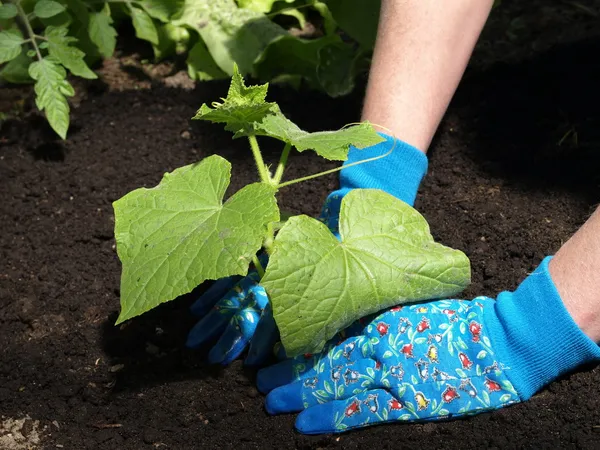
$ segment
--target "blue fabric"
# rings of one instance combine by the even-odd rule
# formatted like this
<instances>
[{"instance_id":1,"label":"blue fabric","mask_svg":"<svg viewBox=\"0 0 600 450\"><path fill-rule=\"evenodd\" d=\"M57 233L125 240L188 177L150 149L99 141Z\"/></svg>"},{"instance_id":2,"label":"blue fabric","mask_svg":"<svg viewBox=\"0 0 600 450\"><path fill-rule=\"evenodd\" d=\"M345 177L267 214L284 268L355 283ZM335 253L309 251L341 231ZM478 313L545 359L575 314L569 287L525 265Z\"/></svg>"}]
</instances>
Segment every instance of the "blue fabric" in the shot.
<instances>
[{"instance_id":1,"label":"blue fabric","mask_svg":"<svg viewBox=\"0 0 600 450\"><path fill-rule=\"evenodd\" d=\"M266 399L266 409L271 414L302 411L296 421L297 430L305 434L334 433L384 422L446 419L488 411L526 400L538 390L558 376L575 368L580 364L600 359L600 349L577 326L564 307L548 272L549 257L513 292L503 292L496 298L478 297L471 301L459 300L444 300L392 308L371 320L360 333L330 347L322 354L291 359L258 372L257 384L262 391L270 391Z\"/></svg>"},{"instance_id":2,"label":"blue fabric","mask_svg":"<svg viewBox=\"0 0 600 450\"><path fill-rule=\"evenodd\" d=\"M380 189L413 206L421 180L425 176L428 166L427 156L416 148L410 145L383 133L378 133L386 140L381 143L361 150L352 146L348 155L348 159L344 162L343 167L356 162L385 154L393 149L391 153L383 158L350 167L344 168L340 171L340 188L328 195L322 210L320 218L335 233L338 227L339 213L342 199L351 189L364 188Z\"/></svg>"}]
</instances>

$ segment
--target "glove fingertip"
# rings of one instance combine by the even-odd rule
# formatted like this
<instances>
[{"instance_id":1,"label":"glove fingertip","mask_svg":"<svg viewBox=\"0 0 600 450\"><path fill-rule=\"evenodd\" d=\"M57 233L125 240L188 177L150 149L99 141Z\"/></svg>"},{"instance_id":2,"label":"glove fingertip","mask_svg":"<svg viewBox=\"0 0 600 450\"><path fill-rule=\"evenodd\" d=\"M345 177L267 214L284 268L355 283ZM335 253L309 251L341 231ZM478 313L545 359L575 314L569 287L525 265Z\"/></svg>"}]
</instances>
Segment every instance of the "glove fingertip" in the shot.
<instances>
[{"instance_id":1,"label":"glove fingertip","mask_svg":"<svg viewBox=\"0 0 600 450\"><path fill-rule=\"evenodd\" d=\"M303 434L314 435L312 434L335 433L339 432L335 427L332 421L334 416L332 403L326 403L308 408L300 413L297 417L295 424L297 431Z\"/></svg>"},{"instance_id":2,"label":"glove fingertip","mask_svg":"<svg viewBox=\"0 0 600 450\"><path fill-rule=\"evenodd\" d=\"M302 382L297 382L282 386L271 391L267 396L265 402L265 408L269 414L273 415L282 413L286 413L300 411L304 409L302 394Z\"/></svg>"}]
</instances>

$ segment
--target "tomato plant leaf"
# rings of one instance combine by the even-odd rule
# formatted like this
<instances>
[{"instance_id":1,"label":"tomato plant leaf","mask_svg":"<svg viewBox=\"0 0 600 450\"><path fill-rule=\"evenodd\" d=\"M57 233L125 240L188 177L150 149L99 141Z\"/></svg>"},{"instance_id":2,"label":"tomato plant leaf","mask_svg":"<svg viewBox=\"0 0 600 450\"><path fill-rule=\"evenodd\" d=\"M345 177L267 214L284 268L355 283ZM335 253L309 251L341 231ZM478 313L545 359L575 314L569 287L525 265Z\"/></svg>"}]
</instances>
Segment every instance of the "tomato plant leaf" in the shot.
<instances>
[{"instance_id":1,"label":"tomato plant leaf","mask_svg":"<svg viewBox=\"0 0 600 450\"><path fill-rule=\"evenodd\" d=\"M23 42L23 38L20 32L16 29L8 29L0 32L0 64L10 61L16 58L21 52L21 46Z\"/></svg>"},{"instance_id":2,"label":"tomato plant leaf","mask_svg":"<svg viewBox=\"0 0 600 450\"><path fill-rule=\"evenodd\" d=\"M29 67L29 74L36 82L34 88L36 95L36 104L40 111L44 111L48 121L51 126L61 138L65 139L69 124L69 113L70 109L65 96L74 96L74 91L72 87L66 79L66 70L51 57L47 57L42 60L33 62Z\"/></svg>"},{"instance_id":3,"label":"tomato plant leaf","mask_svg":"<svg viewBox=\"0 0 600 450\"><path fill-rule=\"evenodd\" d=\"M97 46L98 50L103 57L108 58L112 56L115 50L116 44L117 31L113 26L113 21L110 15L110 10L106 11L107 7L103 11L91 13L89 17L89 36L92 42Z\"/></svg>"},{"instance_id":4,"label":"tomato plant leaf","mask_svg":"<svg viewBox=\"0 0 600 450\"><path fill-rule=\"evenodd\" d=\"M236 65L234 68L234 72L227 96L222 103L214 103L212 108L204 103L192 119L206 120L226 124L225 129L235 133L233 138L255 133L256 124L268 115L278 111L278 107L275 103L267 102L265 100L268 88L268 84L247 87Z\"/></svg>"},{"instance_id":5,"label":"tomato plant leaf","mask_svg":"<svg viewBox=\"0 0 600 450\"><path fill-rule=\"evenodd\" d=\"M48 44L48 51L50 55L68 69L75 75L89 79L97 79L96 75L87 65L84 61L85 53L77 48L69 45L77 41L74 37L67 36L68 30L66 27L58 27L48 26L45 33Z\"/></svg>"},{"instance_id":6,"label":"tomato plant leaf","mask_svg":"<svg viewBox=\"0 0 600 450\"><path fill-rule=\"evenodd\" d=\"M470 282L470 262L463 253L434 242L425 219L409 205L382 191L369 189L356 189L347 194L342 201L339 228L341 239L337 239L323 223L307 216L291 217L277 235L265 275L261 282L272 301L274 316L281 334L281 340L288 357L320 351L326 341L355 320L390 306L411 301L449 297L461 291Z\"/></svg>"},{"instance_id":7,"label":"tomato plant leaf","mask_svg":"<svg viewBox=\"0 0 600 450\"><path fill-rule=\"evenodd\" d=\"M239 65L240 73L247 74L252 72L254 62L270 42L276 38L287 33L282 27L269 20L264 14L244 8L239 8L234 0L186 0L184 6L173 18L173 24L179 26L185 26L197 31L220 69L229 75L233 74L235 62Z\"/></svg>"},{"instance_id":8,"label":"tomato plant leaf","mask_svg":"<svg viewBox=\"0 0 600 450\"><path fill-rule=\"evenodd\" d=\"M38 17L43 19L52 17L57 15L65 11L65 7L61 4L55 1L49 0L39 0L35 5L33 12Z\"/></svg>"},{"instance_id":9,"label":"tomato plant leaf","mask_svg":"<svg viewBox=\"0 0 600 450\"><path fill-rule=\"evenodd\" d=\"M346 160L350 144L362 149L377 144L385 140L375 132L371 124L365 122L335 131L322 131L310 133L302 130L295 124L280 113L268 115L257 125L257 132L280 140L290 144L300 152L311 149L324 158L331 160Z\"/></svg>"},{"instance_id":10,"label":"tomato plant leaf","mask_svg":"<svg viewBox=\"0 0 600 450\"><path fill-rule=\"evenodd\" d=\"M8 82L18 84L31 83L32 79L28 71L29 66L33 60L27 55L27 51L23 48L20 54L5 65L0 72L0 78Z\"/></svg>"},{"instance_id":11,"label":"tomato plant leaf","mask_svg":"<svg viewBox=\"0 0 600 450\"><path fill-rule=\"evenodd\" d=\"M213 280L233 275L245 275L252 258L261 247L269 223L279 220L274 189L266 184L258 183L247 185L223 203L223 197L230 181L231 164L219 156L213 155L196 164L185 166L165 175L159 185L150 189L140 187L114 202L117 251L123 266L121 281L121 310L117 324L189 292L205 280Z\"/></svg>"},{"instance_id":12,"label":"tomato plant leaf","mask_svg":"<svg viewBox=\"0 0 600 450\"><path fill-rule=\"evenodd\" d=\"M0 19L10 19L15 17L18 13L18 11L15 5L11 3L6 4L0 5Z\"/></svg>"},{"instance_id":13,"label":"tomato plant leaf","mask_svg":"<svg viewBox=\"0 0 600 450\"><path fill-rule=\"evenodd\" d=\"M155 45L159 44L158 32L152 18L143 10L132 5L129 10L130 10L132 21L135 31L136 36L141 39L148 41Z\"/></svg>"}]
</instances>

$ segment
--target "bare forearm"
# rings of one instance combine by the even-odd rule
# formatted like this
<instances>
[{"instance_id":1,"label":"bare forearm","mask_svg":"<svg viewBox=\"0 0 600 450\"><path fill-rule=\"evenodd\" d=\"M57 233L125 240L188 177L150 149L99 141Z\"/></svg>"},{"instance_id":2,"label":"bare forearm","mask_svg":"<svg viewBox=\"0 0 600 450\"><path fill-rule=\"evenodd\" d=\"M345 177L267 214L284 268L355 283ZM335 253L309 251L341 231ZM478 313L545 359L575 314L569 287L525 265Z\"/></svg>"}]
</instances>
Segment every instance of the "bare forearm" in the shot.
<instances>
[{"instance_id":1,"label":"bare forearm","mask_svg":"<svg viewBox=\"0 0 600 450\"><path fill-rule=\"evenodd\" d=\"M392 134L425 152L454 93L463 74L476 42L492 7L493 0L383 0L376 44L363 111L363 119L391 130Z\"/></svg>"}]
</instances>

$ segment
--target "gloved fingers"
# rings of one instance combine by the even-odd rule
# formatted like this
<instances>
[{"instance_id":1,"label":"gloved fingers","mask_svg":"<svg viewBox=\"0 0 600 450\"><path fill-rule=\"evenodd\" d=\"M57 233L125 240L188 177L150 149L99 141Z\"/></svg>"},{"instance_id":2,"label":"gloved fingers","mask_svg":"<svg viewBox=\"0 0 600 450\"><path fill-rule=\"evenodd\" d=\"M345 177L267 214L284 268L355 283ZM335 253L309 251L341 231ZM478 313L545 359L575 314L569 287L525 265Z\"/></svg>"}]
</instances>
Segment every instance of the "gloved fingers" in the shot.
<instances>
[{"instance_id":1,"label":"gloved fingers","mask_svg":"<svg viewBox=\"0 0 600 450\"><path fill-rule=\"evenodd\" d=\"M261 364L272 355L274 346L279 338L278 330L272 313L272 309L270 303L267 303L262 313L261 318L258 323L255 333L250 342L250 346L248 354L244 363L249 366L255 366Z\"/></svg>"},{"instance_id":2,"label":"gloved fingers","mask_svg":"<svg viewBox=\"0 0 600 450\"><path fill-rule=\"evenodd\" d=\"M261 392L266 393L277 387L289 384L297 380L312 377L318 373L323 373L331 370L334 366L345 365L354 361L371 357L374 351L369 339L365 336L356 336L346 340L330 349L328 352L315 355L305 355L289 359L270 367L264 368L258 372L257 380L258 388Z\"/></svg>"},{"instance_id":3,"label":"gloved fingers","mask_svg":"<svg viewBox=\"0 0 600 450\"><path fill-rule=\"evenodd\" d=\"M233 316L246 307L251 300L251 296L247 295L249 288L256 285L252 278L246 277L227 292L227 295L217 302L211 311L202 318L189 332L186 346L190 348L196 348L205 342L214 339L218 334L222 333Z\"/></svg>"},{"instance_id":4,"label":"gloved fingers","mask_svg":"<svg viewBox=\"0 0 600 450\"><path fill-rule=\"evenodd\" d=\"M227 292L232 289L235 284L241 280L241 276L232 276L217 280L192 304L190 308L191 313L197 317L201 317L205 315L220 299L224 297Z\"/></svg>"},{"instance_id":5,"label":"gloved fingers","mask_svg":"<svg viewBox=\"0 0 600 450\"><path fill-rule=\"evenodd\" d=\"M260 317L260 311L254 306L248 306L234 314L225 329L222 335L208 354L208 361L213 364L220 363L224 365L228 364L238 357L244 350L255 333Z\"/></svg>"},{"instance_id":6,"label":"gloved fingers","mask_svg":"<svg viewBox=\"0 0 600 450\"><path fill-rule=\"evenodd\" d=\"M398 398L390 392L383 389L375 389L366 391L342 400L335 400L309 407L298 415L295 426L300 433L309 434L340 433L355 428L359 428L381 423L402 420L413 420L418 419L418 415L408 410L403 400Z\"/></svg>"},{"instance_id":7,"label":"gloved fingers","mask_svg":"<svg viewBox=\"0 0 600 450\"><path fill-rule=\"evenodd\" d=\"M275 414L293 412L335 400L344 399L381 386L380 380L381 364L372 359L362 359L349 364L333 366L324 371L319 370L312 376L303 378L290 384L279 387L271 391L266 397L265 406L268 414Z\"/></svg>"}]
</instances>

